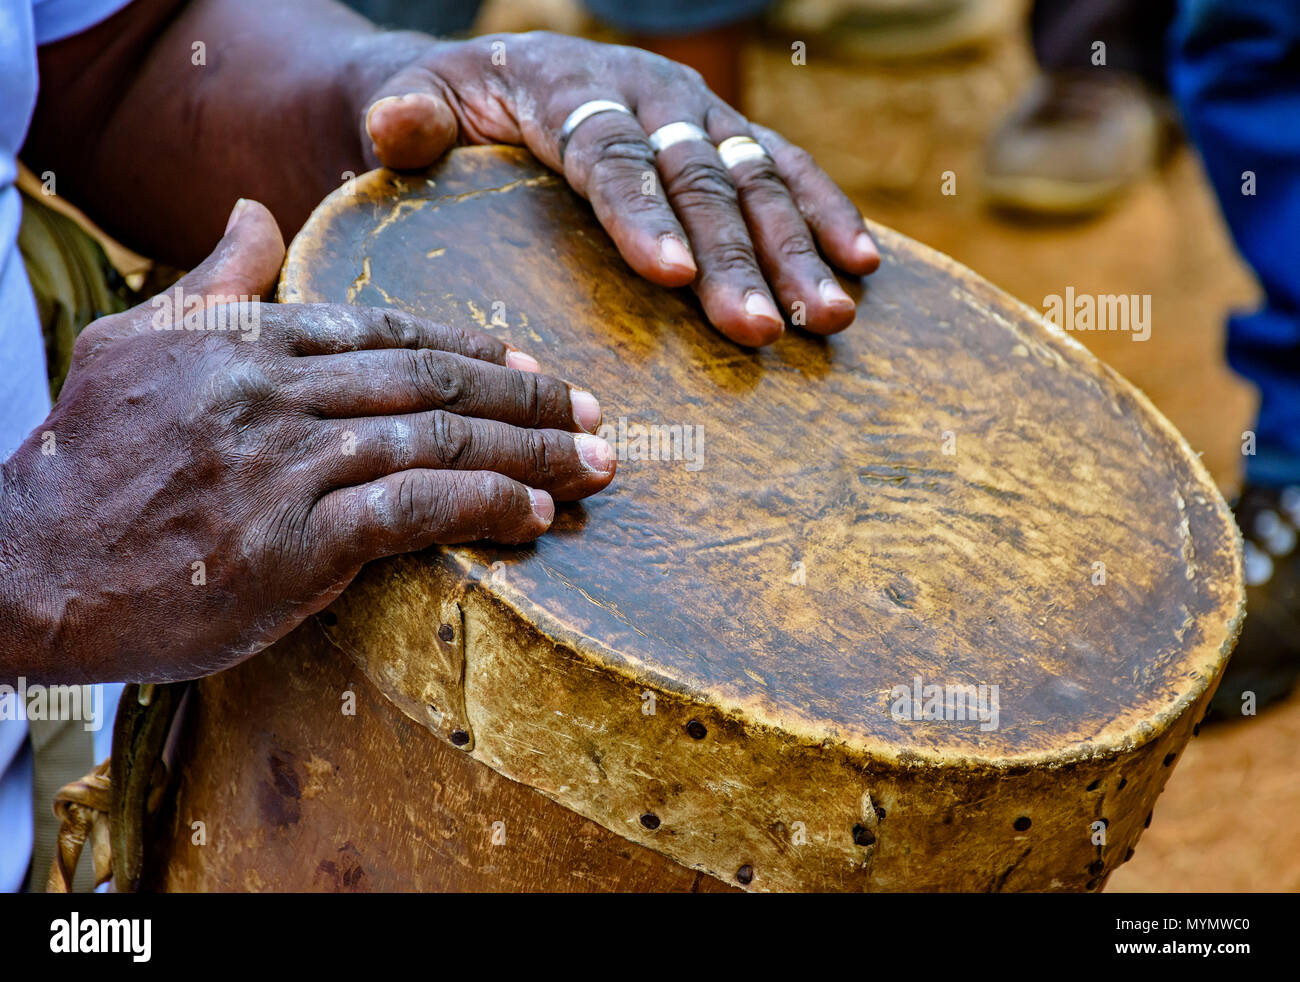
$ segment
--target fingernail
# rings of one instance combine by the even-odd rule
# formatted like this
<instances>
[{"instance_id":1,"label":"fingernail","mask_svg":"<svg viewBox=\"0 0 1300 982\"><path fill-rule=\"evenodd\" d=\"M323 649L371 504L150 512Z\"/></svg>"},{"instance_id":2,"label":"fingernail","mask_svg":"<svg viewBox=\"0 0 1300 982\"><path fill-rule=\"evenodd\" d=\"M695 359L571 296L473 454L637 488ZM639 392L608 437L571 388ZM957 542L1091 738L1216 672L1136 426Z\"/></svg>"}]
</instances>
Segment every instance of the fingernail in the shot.
<instances>
[{"instance_id":1,"label":"fingernail","mask_svg":"<svg viewBox=\"0 0 1300 982\"><path fill-rule=\"evenodd\" d=\"M853 300L834 279L823 279L819 284L819 293L823 301L830 306L853 306Z\"/></svg>"},{"instance_id":2,"label":"fingernail","mask_svg":"<svg viewBox=\"0 0 1300 982\"><path fill-rule=\"evenodd\" d=\"M575 435L574 441L581 459L586 467L592 471L604 474L612 470L614 462L614 450L607 441L598 436L586 434Z\"/></svg>"},{"instance_id":3,"label":"fingernail","mask_svg":"<svg viewBox=\"0 0 1300 982\"><path fill-rule=\"evenodd\" d=\"M692 256L684 243L674 236L666 235L660 239L659 254L661 265L668 267L675 267L689 270L695 272L697 268Z\"/></svg>"},{"instance_id":4,"label":"fingernail","mask_svg":"<svg viewBox=\"0 0 1300 982\"><path fill-rule=\"evenodd\" d=\"M366 116L366 128L367 134L373 142L377 142L372 129L372 122L373 116L377 109L383 106L400 102L403 96L389 96L378 100L370 106Z\"/></svg>"},{"instance_id":5,"label":"fingernail","mask_svg":"<svg viewBox=\"0 0 1300 982\"><path fill-rule=\"evenodd\" d=\"M506 366L512 369L533 373L537 373L540 367L535 358L520 351L510 351L506 353L505 362Z\"/></svg>"},{"instance_id":6,"label":"fingernail","mask_svg":"<svg viewBox=\"0 0 1300 982\"><path fill-rule=\"evenodd\" d=\"M228 218L223 234L228 234L232 228L236 225L241 215L248 204L248 200L240 197L235 204Z\"/></svg>"},{"instance_id":7,"label":"fingernail","mask_svg":"<svg viewBox=\"0 0 1300 982\"><path fill-rule=\"evenodd\" d=\"M586 391L574 388L570 390L571 404L575 420L582 428L593 433L599 426L601 418L601 410L598 402L595 397Z\"/></svg>"},{"instance_id":8,"label":"fingernail","mask_svg":"<svg viewBox=\"0 0 1300 982\"><path fill-rule=\"evenodd\" d=\"M784 322L780 314L770 299L762 293L752 292L746 297L744 309L751 318L766 319L783 326Z\"/></svg>"},{"instance_id":9,"label":"fingernail","mask_svg":"<svg viewBox=\"0 0 1300 982\"><path fill-rule=\"evenodd\" d=\"M529 491L533 513L548 527L553 521L555 510L554 502L551 496L543 490L530 488Z\"/></svg>"},{"instance_id":10,"label":"fingernail","mask_svg":"<svg viewBox=\"0 0 1300 982\"><path fill-rule=\"evenodd\" d=\"M865 231L859 233L855 240L854 247L855 250L861 258L866 259L878 254L877 249L870 235Z\"/></svg>"}]
</instances>

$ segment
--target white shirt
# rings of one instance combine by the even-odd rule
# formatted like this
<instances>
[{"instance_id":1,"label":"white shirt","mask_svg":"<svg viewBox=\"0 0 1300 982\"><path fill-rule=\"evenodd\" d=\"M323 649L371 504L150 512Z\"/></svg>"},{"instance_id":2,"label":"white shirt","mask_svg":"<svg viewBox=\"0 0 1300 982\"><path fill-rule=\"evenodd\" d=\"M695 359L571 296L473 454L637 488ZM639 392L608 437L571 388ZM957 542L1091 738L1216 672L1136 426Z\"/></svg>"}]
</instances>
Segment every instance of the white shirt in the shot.
<instances>
[{"instance_id":1,"label":"white shirt","mask_svg":"<svg viewBox=\"0 0 1300 982\"><path fill-rule=\"evenodd\" d=\"M0 460L6 459L46 417L50 407L43 341L32 294L16 244L22 205L15 183L17 176L16 158L26 136L37 95L37 46L78 34L124 7L129 0L0 0ZM32 765L25 721L4 720L0 722L0 890L11 892L21 890L30 860L32 844ZM108 756L112 721L121 685L104 686L105 723L94 735L96 763ZM17 687L16 679L0 679L0 683Z\"/></svg>"}]
</instances>

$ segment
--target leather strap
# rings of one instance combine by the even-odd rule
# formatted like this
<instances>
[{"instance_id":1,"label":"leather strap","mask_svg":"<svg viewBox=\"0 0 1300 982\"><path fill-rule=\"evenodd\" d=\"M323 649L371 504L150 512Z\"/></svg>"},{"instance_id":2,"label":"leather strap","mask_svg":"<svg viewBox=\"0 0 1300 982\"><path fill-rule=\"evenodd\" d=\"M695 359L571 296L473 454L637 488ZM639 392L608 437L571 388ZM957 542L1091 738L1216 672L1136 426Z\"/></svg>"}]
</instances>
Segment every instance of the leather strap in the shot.
<instances>
[{"instance_id":1,"label":"leather strap","mask_svg":"<svg viewBox=\"0 0 1300 982\"><path fill-rule=\"evenodd\" d=\"M83 859L84 846L89 839L93 845L90 860L93 867L93 885L97 886L111 878L111 852L108 815L111 797L110 762L106 760L88 775L63 787L55 796L54 811L60 822L56 854L48 874L47 893L73 892L74 874L86 865Z\"/></svg>"}]
</instances>

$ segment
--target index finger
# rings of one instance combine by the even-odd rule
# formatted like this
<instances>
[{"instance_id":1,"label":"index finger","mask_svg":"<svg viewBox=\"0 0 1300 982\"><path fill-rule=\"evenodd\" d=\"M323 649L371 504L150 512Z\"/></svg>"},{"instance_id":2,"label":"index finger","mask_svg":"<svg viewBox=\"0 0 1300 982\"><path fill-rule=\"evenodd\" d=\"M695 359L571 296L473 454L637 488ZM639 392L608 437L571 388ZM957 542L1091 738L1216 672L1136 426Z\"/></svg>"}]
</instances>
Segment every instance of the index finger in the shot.
<instances>
[{"instance_id":1,"label":"index finger","mask_svg":"<svg viewBox=\"0 0 1300 982\"><path fill-rule=\"evenodd\" d=\"M391 308L356 307L337 304L285 304L278 307L288 315L282 332L295 355L312 356L384 349L429 349L443 351L523 371L537 372L537 361L510 344L482 332L437 323Z\"/></svg>"}]
</instances>

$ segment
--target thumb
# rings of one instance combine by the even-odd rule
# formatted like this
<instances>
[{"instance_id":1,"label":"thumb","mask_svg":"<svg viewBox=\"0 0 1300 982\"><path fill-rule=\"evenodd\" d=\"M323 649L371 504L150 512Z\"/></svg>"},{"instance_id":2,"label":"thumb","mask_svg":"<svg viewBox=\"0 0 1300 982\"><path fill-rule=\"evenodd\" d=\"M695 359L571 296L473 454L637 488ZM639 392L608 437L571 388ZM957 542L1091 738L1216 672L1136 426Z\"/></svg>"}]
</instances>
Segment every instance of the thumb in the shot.
<instances>
[{"instance_id":1,"label":"thumb","mask_svg":"<svg viewBox=\"0 0 1300 982\"><path fill-rule=\"evenodd\" d=\"M455 144L459 129L455 115L427 71L412 66L392 76L376 94L363 119L363 146L368 146L374 162L399 170L415 170L430 166Z\"/></svg>"},{"instance_id":2,"label":"thumb","mask_svg":"<svg viewBox=\"0 0 1300 982\"><path fill-rule=\"evenodd\" d=\"M285 246L275 218L265 206L253 200L240 198L236 203L228 220L223 237L205 260L178 282L186 292L202 295L256 295L269 301L285 255Z\"/></svg>"}]
</instances>

